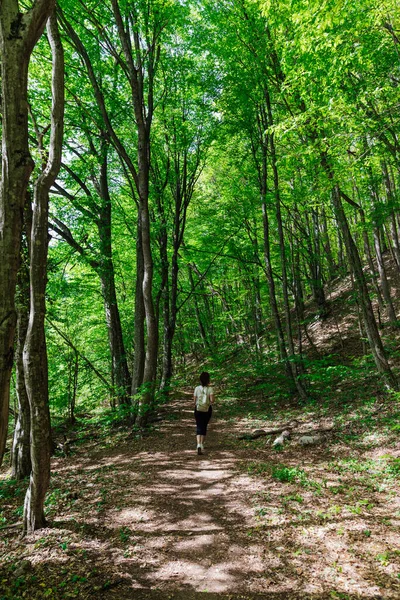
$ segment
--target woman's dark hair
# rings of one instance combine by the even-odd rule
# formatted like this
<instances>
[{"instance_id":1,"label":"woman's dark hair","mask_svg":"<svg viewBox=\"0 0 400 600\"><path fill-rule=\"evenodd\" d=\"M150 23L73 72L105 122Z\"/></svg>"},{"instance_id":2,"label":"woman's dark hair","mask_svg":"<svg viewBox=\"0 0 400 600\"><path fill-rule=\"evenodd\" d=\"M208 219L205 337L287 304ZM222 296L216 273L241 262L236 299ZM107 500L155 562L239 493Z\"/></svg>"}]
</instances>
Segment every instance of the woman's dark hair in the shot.
<instances>
[{"instance_id":1,"label":"woman's dark hair","mask_svg":"<svg viewBox=\"0 0 400 600\"><path fill-rule=\"evenodd\" d=\"M210 382L210 374L207 372L202 372L200 376L200 381L203 387L207 387Z\"/></svg>"}]
</instances>

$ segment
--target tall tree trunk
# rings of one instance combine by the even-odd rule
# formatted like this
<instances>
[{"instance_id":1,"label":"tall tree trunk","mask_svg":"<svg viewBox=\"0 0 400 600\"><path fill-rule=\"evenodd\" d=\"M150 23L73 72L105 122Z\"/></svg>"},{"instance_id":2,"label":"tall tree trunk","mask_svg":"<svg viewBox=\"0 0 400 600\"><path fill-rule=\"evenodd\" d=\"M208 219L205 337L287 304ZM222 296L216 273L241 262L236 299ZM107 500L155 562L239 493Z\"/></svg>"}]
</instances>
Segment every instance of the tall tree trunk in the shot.
<instances>
[{"instance_id":1,"label":"tall tree trunk","mask_svg":"<svg viewBox=\"0 0 400 600\"><path fill-rule=\"evenodd\" d=\"M275 330L279 355L281 361L285 363L285 367L289 376L292 377L292 371L289 364L283 329L276 296L275 284L272 267L269 226L269 220L267 208L267 168L268 146L268 140L265 133L268 124L264 106L260 106L257 118L258 134L258 141L261 153L261 161L258 165L257 153L254 145L253 148L253 158L258 170L259 176L259 187L262 210L263 228L263 246L265 267L265 271L268 287L271 312Z\"/></svg>"},{"instance_id":2,"label":"tall tree trunk","mask_svg":"<svg viewBox=\"0 0 400 600\"><path fill-rule=\"evenodd\" d=\"M363 230L364 251L366 256L369 269L371 276L373 287L375 291L378 302L379 308L379 316L381 311L383 312L385 311L385 307L381 291L378 284L376 272L372 257L371 249L367 230L364 225ZM379 320L379 325L381 326L380 318Z\"/></svg>"},{"instance_id":3,"label":"tall tree trunk","mask_svg":"<svg viewBox=\"0 0 400 600\"><path fill-rule=\"evenodd\" d=\"M154 397L158 349L158 323L153 298L153 260L151 246L149 204L150 141L150 134L154 109L154 78L159 54L157 26L154 28L150 36L146 38L146 51L142 50L143 44L139 31L135 28L130 32L129 18L124 21L121 14L118 0L112 0L112 6L122 50L126 63L126 71L131 89L137 132L137 152L138 164L136 180L139 202L139 216L141 224L141 237L143 257L143 280L142 285L147 335L145 359L143 378L143 394L139 408L139 420L142 425L146 422L146 410L151 407ZM132 39L136 51L132 53ZM147 71L144 67L146 61Z\"/></svg>"},{"instance_id":4,"label":"tall tree trunk","mask_svg":"<svg viewBox=\"0 0 400 600\"><path fill-rule=\"evenodd\" d=\"M282 287L288 349L288 363L296 389L301 399L307 399L307 393L302 383L298 377L297 368L295 361L296 357L294 348L291 323L291 315L289 301L286 262L285 243L281 211L281 203L279 183L279 177L277 165L277 158L274 138L274 134L270 133L269 139L274 186L275 204L276 217L277 221L282 273ZM269 124L273 126L272 110L268 91L265 93Z\"/></svg>"},{"instance_id":5,"label":"tall tree trunk","mask_svg":"<svg viewBox=\"0 0 400 600\"><path fill-rule=\"evenodd\" d=\"M18 480L23 479L29 475L31 471L30 444L30 411L29 400L26 389L23 361L23 349L27 333L29 317L29 252L32 215L31 198L27 198L24 213L24 229L25 233L21 247L21 262L18 277L16 298L17 318L17 327L15 361L16 383L16 391L18 403L18 413L15 425L11 458L12 478Z\"/></svg>"},{"instance_id":6,"label":"tall tree trunk","mask_svg":"<svg viewBox=\"0 0 400 600\"><path fill-rule=\"evenodd\" d=\"M162 203L161 197L158 197L158 205L159 217L161 221L159 240L161 269L161 275L160 296L162 300L163 332L162 376L161 374L160 390L167 393L168 381L172 374L171 356L172 348L169 330L170 316L170 299L169 276L168 249L168 244L167 225L164 210Z\"/></svg>"},{"instance_id":7,"label":"tall tree trunk","mask_svg":"<svg viewBox=\"0 0 400 600\"><path fill-rule=\"evenodd\" d=\"M134 330L134 359L132 373L132 388L131 393L133 398L137 394L143 382L145 355L145 311L143 299L143 281L144 273L141 230L140 207L139 209L137 230L136 251L136 278L135 301Z\"/></svg>"},{"instance_id":8,"label":"tall tree trunk","mask_svg":"<svg viewBox=\"0 0 400 600\"><path fill-rule=\"evenodd\" d=\"M333 189L332 194L332 201L336 217L346 248L350 267L354 275L355 283L358 293L360 306L369 343L378 371L383 377L387 385L393 389L398 389L398 384L396 379L392 372L386 357L382 342L376 322L359 254L351 233L345 213L342 206L339 186L336 184ZM329 167L325 166L326 167L331 180L334 175L330 172Z\"/></svg>"},{"instance_id":9,"label":"tall tree trunk","mask_svg":"<svg viewBox=\"0 0 400 600\"><path fill-rule=\"evenodd\" d=\"M392 183L388 168L386 162L383 162L382 167L383 176L385 185L387 202L390 208L390 230L394 256L397 268L400 272L400 245L395 213L394 204L395 197Z\"/></svg>"},{"instance_id":10,"label":"tall tree trunk","mask_svg":"<svg viewBox=\"0 0 400 600\"><path fill-rule=\"evenodd\" d=\"M143 300L145 311L146 328L147 334L145 360L143 376L144 393L141 405L142 409L139 418L143 424L146 420L146 412L152 405L154 397L154 390L156 375L158 347L158 324L155 311L152 293L153 291L153 261L151 248L150 225L149 208L148 204L149 196L148 192L149 178L149 161L150 149L148 136L146 132L142 132L139 136L139 165L138 169L139 185L142 244L143 258Z\"/></svg>"},{"instance_id":11,"label":"tall tree trunk","mask_svg":"<svg viewBox=\"0 0 400 600\"><path fill-rule=\"evenodd\" d=\"M47 279L48 223L48 209L49 191L57 176L61 162L63 131L64 99L64 61L63 50L54 11L50 17L47 26L47 33L52 52L52 97L51 134L48 160L44 170L35 183L30 258L30 316L23 357L26 387L29 399L31 415L31 454L32 468L29 486L25 497L23 521L24 531L29 533L45 525L44 502L50 479L50 418L48 398L48 372L46 342L44 325L45 313L45 295Z\"/></svg>"},{"instance_id":12,"label":"tall tree trunk","mask_svg":"<svg viewBox=\"0 0 400 600\"><path fill-rule=\"evenodd\" d=\"M76 422L75 414L76 398L78 382L79 364L79 353L75 350L73 354L73 366L70 362L69 387L69 420L72 425Z\"/></svg>"},{"instance_id":13,"label":"tall tree trunk","mask_svg":"<svg viewBox=\"0 0 400 600\"><path fill-rule=\"evenodd\" d=\"M313 294L319 310L319 314L322 319L326 318L329 314L329 310L326 299L323 283L320 244L321 246L320 237L319 215L317 209L312 209L312 228L313 232L312 237L312 256L311 265Z\"/></svg>"},{"instance_id":14,"label":"tall tree trunk","mask_svg":"<svg viewBox=\"0 0 400 600\"><path fill-rule=\"evenodd\" d=\"M331 243L328 230L327 220L325 208L322 208L321 215L322 218L321 223L322 234L324 254L327 260L328 266L329 280L333 279L335 275L335 266L332 252Z\"/></svg>"},{"instance_id":15,"label":"tall tree trunk","mask_svg":"<svg viewBox=\"0 0 400 600\"><path fill-rule=\"evenodd\" d=\"M172 351L173 341L176 329L177 311L178 283L179 268L178 259L178 253L181 245L180 241L183 235L180 230L181 214L178 206L176 206L175 215L175 223L173 239L173 252L171 264L171 279L170 296L171 294L168 324L165 333L164 353L163 362L163 376L162 374L163 388L168 387L172 374Z\"/></svg>"},{"instance_id":16,"label":"tall tree trunk","mask_svg":"<svg viewBox=\"0 0 400 600\"><path fill-rule=\"evenodd\" d=\"M108 184L108 170L107 147L105 146L103 150L100 179L100 191L102 203L99 213L98 227L100 242L100 261L99 272L101 280L110 350L112 361L112 377L118 404L128 403L131 392L131 379L128 367L115 285L114 267L112 253L112 207Z\"/></svg>"},{"instance_id":17,"label":"tall tree trunk","mask_svg":"<svg viewBox=\"0 0 400 600\"><path fill-rule=\"evenodd\" d=\"M397 319L392 300L391 295L389 282L387 278L386 271L382 254L381 247L379 232L378 228L374 228L373 234L374 238L374 243L378 269L380 279L380 283L382 291L386 306L386 311L389 322L392 326L397 326Z\"/></svg>"},{"instance_id":18,"label":"tall tree trunk","mask_svg":"<svg viewBox=\"0 0 400 600\"><path fill-rule=\"evenodd\" d=\"M207 335L206 330L202 321L197 297L195 290L195 286L193 278L192 267L191 265L188 265L188 273L191 290L193 295L195 311L197 323L201 339L202 339L203 345L205 349L210 348L210 344Z\"/></svg>"},{"instance_id":19,"label":"tall tree trunk","mask_svg":"<svg viewBox=\"0 0 400 600\"><path fill-rule=\"evenodd\" d=\"M27 187L33 166L28 144L28 112L27 83L28 67L32 51L44 29L46 21L54 6L54 0L37 0L33 3L32 8L24 13L20 12L18 0L1 0L0 5L0 43L2 94L2 172L0 184L0 369L0 465L3 457L7 437L10 382L13 357L14 334L17 320L14 302L14 298L19 261L19 254L22 225L22 217Z\"/></svg>"},{"instance_id":20,"label":"tall tree trunk","mask_svg":"<svg viewBox=\"0 0 400 600\"><path fill-rule=\"evenodd\" d=\"M286 347L282 325L278 306L276 298L275 283L273 275L270 250L269 222L265 199L263 196L262 201L263 224L264 240L264 250L265 270L268 286L271 310L275 331L277 338L277 342L280 359L285 362L286 368L290 376L292 372L288 364L288 360Z\"/></svg>"},{"instance_id":21,"label":"tall tree trunk","mask_svg":"<svg viewBox=\"0 0 400 600\"><path fill-rule=\"evenodd\" d=\"M373 230L373 235L375 251L380 282L383 297L386 305L385 309L389 322L393 326L397 326L397 320L391 296L389 282L387 278L383 257L382 245L385 245L385 241L382 243L384 236L383 228L379 227L379 223L375 223L375 226ZM371 167L369 167L370 181L370 188L374 206L377 211L381 204L378 191L374 181L373 173Z\"/></svg>"}]
</instances>

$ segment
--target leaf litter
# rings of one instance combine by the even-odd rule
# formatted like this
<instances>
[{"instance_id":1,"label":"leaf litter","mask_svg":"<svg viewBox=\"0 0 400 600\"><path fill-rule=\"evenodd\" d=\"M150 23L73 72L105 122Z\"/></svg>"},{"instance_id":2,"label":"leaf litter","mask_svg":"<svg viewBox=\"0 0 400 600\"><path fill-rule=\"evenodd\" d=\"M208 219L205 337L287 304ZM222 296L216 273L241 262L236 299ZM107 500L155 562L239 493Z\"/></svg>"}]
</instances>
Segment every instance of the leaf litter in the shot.
<instances>
[{"instance_id":1,"label":"leaf litter","mask_svg":"<svg viewBox=\"0 0 400 600\"><path fill-rule=\"evenodd\" d=\"M312 448L303 448L291 442L277 452L265 438L255 441L237 440L241 430L252 425L251 419L240 416L227 420L222 401L210 426L205 455L196 456L193 419L186 395L176 396L170 406L170 415L147 438L132 439L122 430L109 435L107 449L89 442L78 447L74 455L52 459L52 480L46 504L50 527L22 539L17 528L2 529L1 551L1 600L20 598L167 598L197 598L258 598L398 598L400 594L400 543L399 446L396 438L380 426L386 413L375 415L376 427L360 428L358 437L348 440L339 434ZM6 526L20 519L25 483L10 482L7 470L2 470L2 518ZM295 417L306 422L301 408ZM30 566L18 572L23 560ZM264 428L275 424L262 421Z\"/></svg>"}]
</instances>

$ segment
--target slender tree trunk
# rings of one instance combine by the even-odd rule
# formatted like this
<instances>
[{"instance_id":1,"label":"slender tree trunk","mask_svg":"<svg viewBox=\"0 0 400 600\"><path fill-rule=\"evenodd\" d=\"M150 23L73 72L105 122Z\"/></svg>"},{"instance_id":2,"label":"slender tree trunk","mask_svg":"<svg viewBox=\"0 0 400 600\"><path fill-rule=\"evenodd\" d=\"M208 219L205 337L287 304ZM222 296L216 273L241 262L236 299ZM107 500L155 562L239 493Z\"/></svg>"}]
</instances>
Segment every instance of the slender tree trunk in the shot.
<instances>
[{"instance_id":1,"label":"slender tree trunk","mask_svg":"<svg viewBox=\"0 0 400 600\"><path fill-rule=\"evenodd\" d=\"M51 134L48 160L43 172L35 183L30 258L30 317L23 355L26 388L28 393L31 415L31 454L32 468L29 486L25 497L23 521L24 531L29 533L45 525L44 502L50 479L50 418L48 398L48 372L46 342L44 325L45 315L45 295L47 279L48 221L48 209L49 189L54 182L60 167L63 135L64 95L64 67L63 50L54 11L47 24L47 32L52 52L53 61L52 76L52 102Z\"/></svg>"},{"instance_id":2,"label":"slender tree trunk","mask_svg":"<svg viewBox=\"0 0 400 600\"><path fill-rule=\"evenodd\" d=\"M375 291L377 297L379 308L379 316L381 311L383 312L385 311L385 307L380 288L378 284L377 277L374 264L373 262L370 244L368 234L366 227L363 227L363 232L364 250L367 260L371 276L373 287ZM379 324L381 327L380 318L379 320Z\"/></svg>"},{"instance_id":3,"label":"slender tree trunk","mask_svg":"<svg viewBox=\"0 0 400 600\"><path fill-rule=\"evenodd\" d=\"M29 302L29 242L32 218L31 200L28 196L25 207L24 216L24 229L25 233L21 249L21 262L19 271L16 298L17 316L18 314L17 327L15 361L16 383L16 391L18 403L18 412L15 426L11 458L12 474L12 479L21 480L28 476L31 471L30 444L30 411L29 400L26 389L23 361L23 349L27 333L30 309Z\"/></svg>"},{"instance_id":4,"label":"slender tree trunk","mask_svg":"<svg viewBox=\"0 0 400 600\"><path fill-rule=\"evenodd\" d=\"M358 292L360 306L369 343L378 371L383 377L387 385L393 389L397 389L398 385L387 360L376 322L363 271L361 260L356 246L351 234L347 219L342 206L339 186L335 184L332 194L332 200L336 218L342 234L348 257L349 264L354 275L356 287Z\"/></svg>"},{"instance_id":5,"label":"slender tree trunk","mask_svg":"<svg viewBox=\"0 0 400 600\"><path fill-rule=\"evenodd\" d=\"M381 288L383 297L386 305L385 309L389 322L393 326L397 327L397 320L391 296L389 282L387 278L383 257L383 253L382 246L385 245L384 238L383 228L381 228L376 223L373 232L373 237L374 241L375 253L380 281ZM370 187L374 205L376 209L381 205L378 191L374 182L373 174L371 168L369 168L370 176Z\"/></svg>"},{"instance_id":6,"label":"slender tree trunk","mask_svg":"<svg viewBox=\"0 0 400 600\"><path fill-rule=\"evenodd\" d=\"M129 17L125 22L121 14L118 0L112 0L112 6L123 53L127 67L126 71L131 89L137 132L137 151L138 165L136 181L139 200L139 215L141 226L141 238L143 257L143 278L142 282L143 300L147 334L143 381L144 390L139 407L139 418L140 424L144 424L146 420L146 410L151 407L154 397L158 349L158 323L153 298L153 260L151 246L149 204L150 140L150 132L152 123L154 107L154 83L155 71L159 55L158 42L158 35L155 27L150 37L146 39L146 51L142 50L142 41L138 30L129 31ZM135 47L135 52L132 52L132 39ZM145 60L148 68L144 69ZM145 82L145 72L148 78Z\"/></svg>"},{"instance_id":7,"label":"slender tree trunk","mask_svg":"<svg viewBox=\"0 0 400 600\"><path fill-rule=\"evenodd\" d=\"M134 358L132 378L132 398L137 394L143 382L145 355L145 311L143 299L143 279L144 273L140 214L139 213L138 218L136 249L136 279L135 302L134 329Z\"/></svg>"},{"instance_id":8,"label":"slender tree trunk","mask_svg":"<svg viewBox=\"0 0 400 600\"><path fill-rule=\"evenodd\" d=\"M338 249L338 268L340 273L342 273L346 272L345 255L344 245L343 242L343 238L339 228L339 224L337 223L336 222L337 227Z\"/></svg>"},{"instance_id":9,"label":"slender tree trunk","mask_svg":"<svg viewBox=\"0 0 400 600\"><path fill-rule=\"evenodd\" d=\"M322 229L322 233L324 254L327 260L329 277L329 280L332 280L335 276L335 267L329 234L328 229L327 221L326 212L323 207L321 213L322 221L321 225Z\"/></svg>"},{"instance_id":10,"label":"slender tree trunk","mask_svg":"<svg viewBox=\"0 0 400 600\"><path fill-rule=\"evenodd\" d=\"M312 226L313 230L312 241L312 266L313 290L313 294L319 310L319 314L322 319L326 318L329 314L329 310L326 299L323 283L320 245L321 247L320 236L319 215L317 209L312 209Z\"/></svg>"},{"instance_id":11,"label":"slender tree trunk","mask_svg":"<svg viewBox=\"0 0 400 600\"><path fill-rule=\"evenodd\" d=\"M400 245L396 220L394 212L392 210L390 217L390 226L391 238L392 242L395 261L398 270L400 273Z\"/></svg>"},{"instance_id":12,"label":"slender tree trunk","mask_svg":"<svg viewBox=\"0 0 400 600\"><path fill-rule=\"evenodd\" d=\"M252 316L252 323L253 333L255 341L255 349L257 354L262 353L262 343L261 339L262 331L262 305L260 287L259 258L259 244L257 230L256 215L253 213L252 219L253 235L250 235L250 228L249 233L253 249L254 266L253 267L251 277L251 293L252 299L250 299Z\"/></svg>"},{"instance_id":13,"label":"slender tree trunk","mask_svg":"<svg viewBox=\"0 0 400 600\"><path fill-rule=\"evenodd\" d=\"M75 414L76 398L78 382L79 366L79 356L76 350L74 353L73 368L71 373L69 391L69 420L72 425L76 422Z\"/></svg>"},{"instance_id":14,"label":"slender tree trunk","mask_svg":"<svg viewBox=\"0 0 400 600\"><path fill-rule=\"evenodd\" d=\"M394 192L392 183L390 175L387 166L387 164L383 161L382 168L383 176L385 184L387 202L390 207L390 235L392 243L394 256L396 265L398 270L400 271L400 245L398 231L394 209Z\"/></svg>"},{"instance_id":15,"label":"slender tree trunk","mask_svg":"<svg viewBox=\"0 0 400 600\"><path fill-rule=\"evenodd\" d=\"M301 399L307 399L307 394L302 383L298 377L296 365L291 323L291 315L289 301L287 275L286 262L285 243L281 211L281 202L279 184L279 177L277 165L277 159L273 132L269 138L274 186L276 219L277 220L282 272L282 286L288 348L288 356L289 366L296 389ZM273 125L272 111L268 92L266 92L266 99L269 123Z\"/></svg>"},{"instance_id":16,"label":"slender tree trunk","mask_svg":"<svg viewBox=\"0 0 400 600\"><path fill-rule=\"evenodd\" d=\"M162 373L160 386L160 390L165 391L168 385L168 381L172 374L171 355L172 349L171 338L169 329L170 319L170 299L169 276L169 269L167 249L168 240L165 219L162 213L162 230L160 236L160 249L161 271L161 290L163 310L163 346L162 369Z\"/></svg>"},{"instance_id":17,"label":"slender tree trunk","mask_svg":"<svg viewBox=\"0 0 400 600\"><path fill-rule=\"evenodd\" d=\"M171 269L170 306L168 326L165 332L164 358L163 369L163 377L164 387L169 385L169 382L172 376L172 353L173 341L176 329L177 313L178 284L179 270L178 255L181 244L183 238L186 216L181 214L181 198L176 202L174 231L173 240L173 252L171 262Z\"/></svg>"},{"instance_id":18,"label":"slender tree trunk","mask_svg":"<svg viewBox=\"0 0 400 600\"><path fill-rule=\"evenodd\" d=\"M389 321L392 326L397 326L397 319L392 300L390 291L390 287L389 282L387 278L386 271L381 250L379 231L375 227L373 233L374 239L374 243L381 288L384 299L385 300L387 317Z\"/></svg>"},{"instance_id":19,"label":"slender tree trunk","mask_svg":"<svg viewBox=\"0 0 400 600\"><path fill-rule=\"evenodd\" d=\"M195 286L193 278L192 267L190 264L188 267L188 272L189 280L191 288L191 291L193 295L194 303L196 318L201 339L202 339L203 345L205 349L208 349L210 346L207 336L205 327L201 318L200 311L196 294L195 290Z\"/></svg>"},{"instance_id":20,"label":"slender tree trunk","mask_svg":"<svg viewBox=\"0 0 400 600\"><path fill-rule=\"evenodd\" d=\"M19 254L22 225L22 217L27 187L33 166L28 144L28 115L27 78L29 61L32 51L44 28L47 18L54 6L54 0L35 0L31 9L24 13L20 12L18 0L1 0L0 5L0 45L2 93L2 171L0 185L0 369L0 465L4 454L8 427L9 392L13 355L14 336L17 319L14 302L14 298L19 261Z\"/></svg>"},{"instance_id":21,"label":"slender tree trunk","mask_svg":"<svg viewBox=\"0 0 400 600\"><path fill-rule=\"evenodd\" d=\"M260 196L262 209L263 227L263 245L265 268L265 273L267 279L271 312L275 330L280 360L285 363L285 367L287 372L290 377L292 376L292 371L289 364L282 324L276 297L275 281L273 275L271 256L269 225L269 220L266 201L267 193L267 166L268 142L265 136L265 131L267 127L267 119L263 107L260 107L260 114L258 118L259 141L261 153L261 163L259 166L259 178ZM253 148L253 157L257 165L257 160L256 153Z\"/></svg>"},{"instance_id":22,"label":"slender tree trunk","mask_svg":"<svg viewBox=\"0 0 400 600\"><path fill-rule=\"evenodd\" d=\"M285 362L287 369L287 354L286 347L281 320L276 299L275 283L273 275L270 252L269 223L265 199L262 198L263 225L264 237L264 256L269 293L271 309L275 330L277 337L277 341L280 359ZM291 373L290 368L289 371Z\"/></svg>"},{"instance_id":23,"label":"slender tree trunk","mask_svg":"<svg viewBox=\"0 0 400 600\"><path fill-rule=\"evenodd\" d=\"M101 167L100 186L102 204L99 214L98 227L100 242L100 264L99 271L103 296L110 350L112 361L112 377L118 404L123 404L129 402L131 390L131 379L128 367L125 349L121 322L116 293L114 269L112 250L111 230L112 226L112 207L108 184L108 169L106 148L104 154Z\"/></svg>"},{"instance_id":24,"label":"slender tree trunk","mask_svg":"<svg viewBox=\"0 0 400 600\"><path fill-rule=\"evenodd\" d=\"M151 407L154 397L154 390L156 375L158 347L158 325L154 305L152 293L153 289L153 261L151 247L149 209L148 202L149 196L148 192L149 176L149 158L150 148L147 133L139 133L139 189L141 208L140 212L141 218L141 224L143 259L143 300L145 311L147 338L144 370L143 377L144 393L141 405L146 410ZM139 416L143 424L145 421L145 414Z\"/></svg>"}]
</instances>

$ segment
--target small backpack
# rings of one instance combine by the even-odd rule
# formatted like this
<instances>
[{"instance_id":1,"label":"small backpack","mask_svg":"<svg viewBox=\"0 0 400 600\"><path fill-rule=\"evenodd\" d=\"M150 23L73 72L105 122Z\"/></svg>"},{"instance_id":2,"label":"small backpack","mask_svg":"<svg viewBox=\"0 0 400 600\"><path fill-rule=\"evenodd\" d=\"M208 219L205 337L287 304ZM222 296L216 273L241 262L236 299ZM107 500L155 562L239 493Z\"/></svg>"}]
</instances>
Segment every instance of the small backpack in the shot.
<instances>
[{"instance_id":1,"label":"small backpack","mask_svg":"<svg viewBox=\"0 0 400 600\"><path fill-rule=\"evenodd\" d=\"M209 404L207 392L207 387L202 387L197 397L196 407L198 411L203 412L207 412L209 407Z\"/></svg>"}]
</instances>

